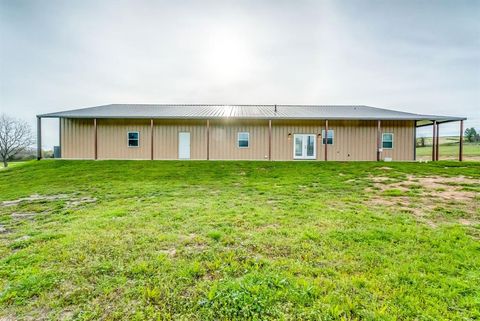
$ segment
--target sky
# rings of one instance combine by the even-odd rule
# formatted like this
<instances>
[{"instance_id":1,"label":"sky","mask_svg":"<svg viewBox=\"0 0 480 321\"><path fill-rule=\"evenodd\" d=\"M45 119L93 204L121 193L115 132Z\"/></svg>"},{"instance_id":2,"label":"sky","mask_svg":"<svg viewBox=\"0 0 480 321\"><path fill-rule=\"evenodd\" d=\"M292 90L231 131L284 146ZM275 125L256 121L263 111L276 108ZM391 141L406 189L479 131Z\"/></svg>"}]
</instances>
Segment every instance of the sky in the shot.
<instances>
[{"instance_id":1,"label":"sky","mask_svg":"<svg viewBox=\"0 0 480 321\"><path fill-rule=\"evenodd\" d=\"M366 105L419 113L469 117L465 126L480 129L480 1L423 1L296 0L210 1L143 1L104 1L0 0L0 112L28 121L34 129L36 114L114 103L199 103L222 104L345 104ZM58 120L45 120L43 124L43 147L51 149L58 141ZM458 134L459 123L441 126L441 135ZM418 131L418 135L429 135L432 127Z\"/></svg>"}]
</instances>

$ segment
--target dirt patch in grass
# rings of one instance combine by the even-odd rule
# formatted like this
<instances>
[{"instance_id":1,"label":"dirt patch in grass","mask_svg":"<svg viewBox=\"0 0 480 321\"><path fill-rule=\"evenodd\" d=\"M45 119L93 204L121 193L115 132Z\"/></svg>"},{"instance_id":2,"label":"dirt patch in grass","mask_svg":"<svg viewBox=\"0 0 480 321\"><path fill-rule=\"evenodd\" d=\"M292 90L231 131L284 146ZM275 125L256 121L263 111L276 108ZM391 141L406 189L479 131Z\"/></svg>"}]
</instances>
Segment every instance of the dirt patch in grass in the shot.
<instances>
[{"instance_id":1,"label":"dirt patch in grass","mask_svg":"<svg viewBox=\"0 0 480 321\"><path fill-rule=\"evenodd\" d=\"M420 220L433 227L437 226L439 222L446 219L449 215L459 223L466 226L472 226L478 223L480 219L478 216L479 194L476 190L480 184L480 180L462 176L451 177L433 176L420 177L412 175L407 175L406 179L402 181L396 181L391 178L382 176L375 176L370 178L373 183L373 188L367 188L366 191L374 195L366 202L370 205L374 205L387 206L402 212L410 213Z\"/></svg>"},{"instance_id":2,"label":"dirt patch in grass","mask_svg":"<svg viewBox=\"0 0 480 321\"><path fill-rule=\"evenodd\" d=\"M21 198L15 200L3 201L0 206L7 207L16 206L25 203L32 203L50 201L66 200L66 207L73 207L87 203L93 203L97 201L97 198L87 197L79 197L75 195L64 194L48 195L44 195L34 194L27 197Z\"/></svg>"},{"instance_id":3,"label":"dirt patch in grass","mask_svg":"<svg viewBox=\"0 0 480 321\"><path fill-rule=\"evenodd\" d=\"M20 220L23 219L32 219L38 213L17 213L15 212L11 214L11 217L14 219Z\"/></svg>"},{"instance_id":4,"label":"dirt patch in grass","mask_svg":"<svg viewBox=\"0 0 480 321\"><path fill-rule=\"evenodd\" d=\"M4 201L0 203L0 217L2 220L2 224L0 224L0 235L14 233L23 225L33 226L51 214L59 213L63 213L70 209L76 209L85 204L95 203L98 199L87 196L81 196L78 193L74 194L63 194L47 195L33 194L29 196L13 200Z\"/></svg>"},{"instance_id":5,"label":"dirt patch in grass","mask_svg":"<svg viewBox=\"0 0 480 321\"><path fill-rule=\"evenodd\" d=\"M8 207L9 206L14 206L18 205L23 202L47 201L52 201L66 199L70 197L71 196L66 194L48 195L44 195L34 194L24 198L20 198L15 200L5 201L2 202L2 206Z\"/></svg>"}]
</instances>

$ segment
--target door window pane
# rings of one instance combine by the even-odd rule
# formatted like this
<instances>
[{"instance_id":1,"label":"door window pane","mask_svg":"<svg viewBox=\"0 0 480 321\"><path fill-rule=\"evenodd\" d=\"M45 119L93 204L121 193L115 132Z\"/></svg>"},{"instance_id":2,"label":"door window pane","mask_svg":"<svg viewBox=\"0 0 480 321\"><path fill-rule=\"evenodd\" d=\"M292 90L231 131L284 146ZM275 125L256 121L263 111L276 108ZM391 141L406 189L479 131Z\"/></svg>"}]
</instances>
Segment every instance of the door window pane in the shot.
<instances>
[{"instance_id":1,"label":"door window pane","mask_svg":"<svg viewBox=\"0 0 480 321\"><path fill-rule=\"evenodd\" d=\"M314 136L310 135L308 135L307 138L307 156L314 156Z\"/></svg>"},{"instance_id":2,"label":"door window pane","mask_svg":"<svg viewBox=\"0 0 480 321\"><path fill-rule=\"evenodd\" d=\"M302 156L303 142L302 136L295 136L295 156L300 157Z\"/></svg>"}]
</instances>

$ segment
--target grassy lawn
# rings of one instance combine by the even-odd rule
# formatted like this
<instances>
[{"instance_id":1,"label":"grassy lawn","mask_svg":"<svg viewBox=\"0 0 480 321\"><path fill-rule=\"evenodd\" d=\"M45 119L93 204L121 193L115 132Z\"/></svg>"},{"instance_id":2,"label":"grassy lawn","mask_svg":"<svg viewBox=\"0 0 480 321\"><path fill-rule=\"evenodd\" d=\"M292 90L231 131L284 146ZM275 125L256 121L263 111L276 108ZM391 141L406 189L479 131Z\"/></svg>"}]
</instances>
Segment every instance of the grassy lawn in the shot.
<instances>
[{"instance_id":1,"label":"grassy lawn","mask_svg":"<svg viewBox=\"0 0 480 321\"><path fill-rule=\"evenodd\" d=\"M0 171L0 320L231 320L235 319L338 320L473 320L480 317L480 163L468 162L409 163L259 162L40 161Z\"/></svg>"},{"instance_id":2,"label":"grassy lawn","mask_svg":"<svg viewBox=\"0 0 480 321\"><path fill-rule=\"evenodd\" d=\"M0 163L0 170L9 168L14 167L22 166L29 163L27 162L29 161L15 161L13 162L8 162L8 167L3 167L3 163Z\"/></svg>"}]
</instances>

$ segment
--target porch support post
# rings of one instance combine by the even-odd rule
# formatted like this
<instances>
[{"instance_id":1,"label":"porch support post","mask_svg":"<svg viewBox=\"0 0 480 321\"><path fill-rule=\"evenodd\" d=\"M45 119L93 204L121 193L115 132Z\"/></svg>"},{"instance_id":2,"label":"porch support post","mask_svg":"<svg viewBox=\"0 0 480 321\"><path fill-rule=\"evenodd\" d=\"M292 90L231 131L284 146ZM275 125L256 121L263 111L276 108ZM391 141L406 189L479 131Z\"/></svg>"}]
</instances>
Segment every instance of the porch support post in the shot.
<instances>
[{"instance_id":1,"label":"porch support post","mask_svg":"<svg viewBox=\"0 0 480 321\"><path fill-rule=\"evenodd\" d=\"M325 157L325 161L329 160L328 159L328 120L325 120L325 137L322 137L322 143L325 138L325 142L324 146L325 150L324 149Z\"/></svg>"},{"instance_id":2,"label":"porch support post","mask_svg":"<svg viewBox=\"0 0 480 321\"><path fill-rule=\"evenodd\" d=\"M439 136L440 134L439 129L439 125L441 124L437 123L436 138L436 157L435 155L436 161L439 161Z\"/></svg>"},{"instance_id":3,"label":"porch support post","mask_svg":"<svg viewBox=\"0 0 480 321\"><path fill-rule=\"evenodd\" d=\"M416 147L417 141L417 122L415 119L414 124L414 134L413 149L414 161L416 161L416 149L417 145Z\"/></svg>"},{"instance_id":4,"label":"porch support post","mask_svg":"<svg viewBox=\"0 0 480 321\"><path fill-rule=\"evenodd\" d=\"M41 117L37 116L37 160L43 159L42 158L42 146L41 127Z\"/></svg>"},{"instance_id":5,"label":"porch support post","mask_svg":"<svg viewBox=\"0 0 480 321\"><path fill-rule=\"evenodd\" d=\"M273 121L269 120L269 143L268 148L269 146L268 155L268 159L271 160L272 158L272 122Z\"/></svg>"},{"instance_id":6,"label":"porch support post","mask_svg":"<svg viewBox=\"0 0 480 321\"><path fill-rule=\"evenodd\" d=\"M464 130L463 132L464 123L462 119L460 122L460 131L459 140L460 138L459 145L459 161L463 161L463 136Z\"/></svg>"},{"instance_id":7,"label":"porch support post","mask_svg":"<svg viewBox=\"0 0 480 321\"><path fill-rule=\"evenodd\" d=\"M378 120L377 123L377 161L380 161L381 155L381 150L380 152L381 146L381 120Z\"/></svg>"},{"instance_id":8,"label":"porch support post","mask_svg":"<svg viewBox=\"0 0 480 321\"><path fill-rule=\"evenodd\" d=\"M207 160L211 159L210 158L210 126L210 122L207 118L206 125L206 136L207 141L206 144Z\"/></svg>"},{"instance_id":9,"label":"porch support post","mask_svg":"<svg viewBox=\"0 0 480 321\"><path fill-rule=\"evenodd\" d=\"M62 158L62 142L61 144L62 136L62 118L59 118L59 145L60 153L59 158Z\"/></svg>"},{"instance_id":10,"label":"porch support post","mask_svg":"<svg viewBox=\"0 0 480 321\"><path fill-rule=\"evenodd\" d=\"M432 161L434 161L436 160L435 155L436 157L436 122L434 119L433 123L432 142Z\"/></svg>"},{"instance_id":11,"label":"porch support post","mask_svg":"<svg viewBox=\"0 0 480 321\"><path fill-rule=\"evenodd\" d=\"M155 159L154 158L154 136L153 132L154 126L154 121L152 118L150 123L151 139L151 160Z\"/></svg>"},{"instance_id":12,"label":"porch support post","mask_svg":"<svg viewBox=\"0 0 480 321\"><path fill-rule=\"evenodd\" d=\"M98 156L98 151L97 134L97 120L98 119L94 118L94 159L97 160Z\"/></svg>"}]
</instances>

